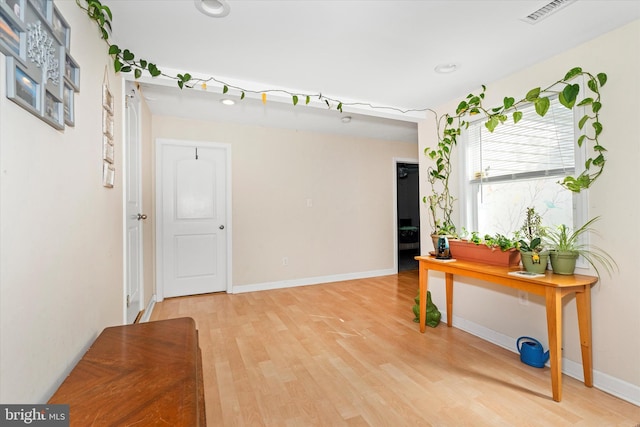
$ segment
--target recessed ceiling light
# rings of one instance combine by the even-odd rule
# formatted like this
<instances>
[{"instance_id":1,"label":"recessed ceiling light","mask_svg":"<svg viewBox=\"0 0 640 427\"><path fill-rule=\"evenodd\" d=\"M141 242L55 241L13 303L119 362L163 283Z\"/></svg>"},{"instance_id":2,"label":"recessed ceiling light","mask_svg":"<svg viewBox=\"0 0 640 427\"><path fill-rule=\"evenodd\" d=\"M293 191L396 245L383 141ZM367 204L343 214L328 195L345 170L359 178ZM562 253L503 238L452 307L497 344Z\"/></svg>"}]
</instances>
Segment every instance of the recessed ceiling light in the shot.
<instances>
[{"instance_id":1,"label":"recessed ceiling light","mask_svg":"<svg viewBox=\"0 0 640 427\"><path fill-rule=\"evenodd\" d=\"M345 116L341 118L341 121L344 123L350 123L352 119L352 117L350 116Z\"/></svg>"},{"instance_id":2,"label":"recessed ceiling light","mask_svg":"<svg viewBox=\"0 0 640 427\"><path fill-rule=\"evenodd\" d=\"M230 11L230 7L226 0L194 0L194 4L199 11L208 16L215 17L224 17L228 15Z\"/></svg>"},{"instance_id":3,"label":"recessed ceiling light","mask_svg":"<svg viewBox=\"0 0 640 427\"><path fill-rule=\"evenodd\" d=\"M446 74L451 73L457 70L460 67L456 64L452 63L448 63L446 64L440 64L435 67L435 72L442 74Z\"/></svg>"},{"instance_id":4,"label":"recessed ceiling light","mask_svg":"<svg viewBox=\"0 0 640 427\"><path fill-rule=\"evenodd\" d=\"M230 106L235 104L235 101L231 99L225 98L227 99L222 99L220 102L225 105Z\"/></svg>"}]
</instances>

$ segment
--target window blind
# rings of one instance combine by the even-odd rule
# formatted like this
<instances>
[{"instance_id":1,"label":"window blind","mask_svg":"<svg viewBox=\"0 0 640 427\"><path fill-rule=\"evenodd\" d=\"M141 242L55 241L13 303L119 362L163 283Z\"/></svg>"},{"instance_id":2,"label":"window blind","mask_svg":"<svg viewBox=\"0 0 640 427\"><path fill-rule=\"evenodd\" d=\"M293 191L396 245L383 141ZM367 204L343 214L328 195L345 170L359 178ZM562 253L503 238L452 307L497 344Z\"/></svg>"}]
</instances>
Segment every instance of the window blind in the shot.
<instances>
[{"instance_id":1,"label":"window blind","mask_svg":"<svg viewBox=\"0 0 640 427\"><path fill-rule=\"evenodd\" d=\"M549 176L564 176L575 173L575 148L573 111L561 105L557 99L551 99L550 107L545 117L540 117L535 111L535 107L531 105L518 109L524 113L522 119L515 125L510 115L506 122L499 125L492 133L487 130L482 119L469 126L467 137L468 151L468 180L486 182L507 181Z\"/></svg>"}]
</instances>

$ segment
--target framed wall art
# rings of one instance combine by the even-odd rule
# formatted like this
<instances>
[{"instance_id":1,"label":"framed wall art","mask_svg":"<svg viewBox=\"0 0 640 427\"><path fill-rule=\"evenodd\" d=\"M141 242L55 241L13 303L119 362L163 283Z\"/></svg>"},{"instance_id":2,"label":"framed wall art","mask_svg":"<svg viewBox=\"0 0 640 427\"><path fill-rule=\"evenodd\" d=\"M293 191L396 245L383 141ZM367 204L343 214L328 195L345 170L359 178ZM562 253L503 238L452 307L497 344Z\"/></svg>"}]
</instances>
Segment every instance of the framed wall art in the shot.
<instances>
[{"instance_id":1,"label":"framed wall art","mask_svg":"<svg viewBox=\"0 0 640 427\"><path fill-rule=\"evenodd\" d=\"M69 86L65 83L63 94L64 123L69 126L74 126L75 124L74 97L75 95L74 89Z\"/></svg>"},{"instance_id":2,"label":"framed wall art","mask_svg":"<svg viewBox=\"0 0 640 427\"><path fill-rule=\"evenodd\" d=\"M11 10L16 17L21 21L24 21L24 17L25 3L28 0L0 0L0 3L5 4L7 8Z\"/></svg>"},{"instance_id":3,"label":"framed wall art","mask_svg":"<svg viewBox=\"0 0 640 427\"><path fill-rule=\"evenodd\" d=\"M109 162L105 161L103 161L103 186L108 188L112 188L114 187L115 177L115 169Z\"/></svg>"},{"instance_id":4,"label":"framed wall art","mask_svg":"<svg viewBox=\"0 0 640 427\"><path fill-rule=\"evenodd\" d=\"M26 45L25 32L25 27L21 17L23 13L20 8L20 2L16 2L12 9L7 3L0 2L0 51L8 56L12 56L21 60L25 60L25 49ZM14 13L17 9L18 14Z\"/></svg>"},{"instance_id":5,"label":"framed wall art","mask_svg":"<svg viewBox=\"0 0 640 427\"><path fill-rule=\"evenodd\" d=\"M70 28L68 24L59 11L53 4L49 9L49 21L51 25L51 29L54 36L58 41L61 45L68 49L70 48Z\"/></svg>"},{"instance_id":6,"label":"framed wall art","mask_svg":"<svg viewBox=\"0 0 640 427\"><path fill-rule=\"evenodd\" d=\"M41 116L41 86L38 81L27 73L26 68L12 57L7 57L7 97L28 111L37 116Z\"/></svg>"},{"instance_id":7,"label":"framed wall art","mask_svg":"<svg viewBox=\"0 0 640 427\"><path fill-rule=\"evenodd\" d=\"M37 14L38 14L40 19L47 21L49 14L49 9L51 6L51 0L28 0Z\"/></svg>"},{"instance_id":8,"label":"framed wall art","mask_svg":"<svg viewBox=\"0 0 640 427\"><path fill-rule=\"evenodd\" d=\"M65 54L65 63L64 78L67 83L78 93L80 86L80 69L78 65L67 51Z\"/></svg>"},{"instance_id":9,"label":"framed wall art","mask_svg":"<svg viewBox=\"0 0 640 427\"><path fill-rule=\"evenodd\" d=\"M0 0L0 52L7 56L7 97L23 108L58 130L63 130L66 125L75 126L75 110L74 93L80 91L79 66L69 53L71 28L52 0ZM114 123L105 123L107 128L112 127Z\"/></svg>"}]
</instances>

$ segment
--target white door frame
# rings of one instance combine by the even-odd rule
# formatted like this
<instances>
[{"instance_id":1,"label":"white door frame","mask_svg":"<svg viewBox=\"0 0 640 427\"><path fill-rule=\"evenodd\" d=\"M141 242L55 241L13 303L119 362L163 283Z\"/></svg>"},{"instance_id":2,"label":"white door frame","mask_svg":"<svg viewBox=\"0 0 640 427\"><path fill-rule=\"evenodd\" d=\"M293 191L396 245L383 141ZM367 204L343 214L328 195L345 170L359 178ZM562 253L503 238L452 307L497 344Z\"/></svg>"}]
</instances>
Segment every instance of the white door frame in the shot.
<instances>
[{"instance_id":1,"label":"white door frame","mask_svg":"<svg viewBox=\"0 0 640 427\"><path fill-rule=\"evenodd\" d=\"M419 164L419 160L416 158L393 158L393 200L395 201L394 206L393 223L394 259L393 270L397 272L398 270L398 244L398 195L397 191L398 183L397 168L399 163Z\"/></svg>"},{"instance_id":2,"label":"white door frame","mask_svg":"<svg viewBox=\"0 0 640 427\"><path fill-rule=\"evenodd\" d=\"M163 254L163 245L164 233L163 229L162 188L162 147L166 145L173 145L189 147L204 147L221 149L225 152L226 168L226 197L225 201L226 207L226 220L225 224L226 230L226 293L233 293L232 278L232 217L231 152L231 144L206 141L182 140L159 138L155 140L155 191L156 195L155 199L156 257L156 289L157 301L164 301Z\"/></svg>"},{"instance_id":3,"label":"white door frame","mask_svg":"<svg viewBox=\"0 0 640 427\"><path fill-rule=\"evenodd\" d=\"M142 210L141 149L142 142L140 138L141 132L141 125L139 92L131 86L134 84L123 80L123 109L125 112L124 117L123 136L124 146L122 151L123 155L123 163L125 167L122 168L123 178L123 190L122 194L123 200L123 278L123 324L128 324L130 320L129 315L128 299L129 295L128 288L128 274L129 262L131 261L127 241L128 227L127 223L128 217L127 189L130 177L126 166L130 159L127 156L130 132L127 108L130 99L134 99L138 107L137 116L137 122L134 124L137 128L138 142L137 153L138 189L138 194L140 198L140 204L139 208L142 213ZM137 312L140 313L144 308L144 274L143 251L144 247L143 238L143 228L141 223L139 226L139 248L137 260L138 268L138 303Z\"/></svg>"}]
</instances>

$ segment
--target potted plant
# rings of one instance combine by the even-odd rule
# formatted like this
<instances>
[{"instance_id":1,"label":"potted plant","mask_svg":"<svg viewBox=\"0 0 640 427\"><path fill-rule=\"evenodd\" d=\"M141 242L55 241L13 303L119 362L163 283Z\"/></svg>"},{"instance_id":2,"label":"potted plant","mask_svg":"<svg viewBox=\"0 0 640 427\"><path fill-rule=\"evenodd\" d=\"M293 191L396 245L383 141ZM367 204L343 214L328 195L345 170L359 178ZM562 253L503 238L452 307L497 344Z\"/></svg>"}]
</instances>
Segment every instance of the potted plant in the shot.
<instances>
[{"instance_id":1,"label":"potted plant","mask_svg":"<svg viewBox=\"0 0 640 427\"><path fill-rule=\"evenodd\" d=\"M549 251L544 249L542 238L546 235L546 231L542 224L542 220L540 216L533 207L528 207L525 220L523 225L517 234L521 236L518 242L518 249L520 250L522 263L526 271L534 273L544 273L547 267L549 256Z\"/></svg>"},{"instance_id":2,"label":"potted plant","mask_svg":"<svg viewBox=\"0 0 640 427\"><path fill-rule=\"evenodd\" d=\"M516 241L498 233L492 236L487 234L481 239L479 232L473 231L469 239L453 239L449 241L450 248L452 257L456 259L478 262L485 264L492 265L514 267L519 265L520 261L520 254L516 247ZM463 232L466 236L467 232L463 229Z\"/></svg>"},{"instance_id":3,"label":"potted plant","mask_svg":"<svg viewBox=\"0 0 640 427\"><path fill-rule=\"evenodd\" d=\"M617 265L610 255L600 248L595 246L590 246L582 242L581 238L590 232L596 231L590 226L601 217L594 217L579 228L571 232L569 228L564 224L560 225L554 230L548 230L546 234L545 239L550 248L550 253L551 265L554 273L561 274L570 275L574 273L577 258L581 256L593 267L599 277L598 265L605 268L610 277L613 270L617 269Z\"/></svg>"}]
</instances>

